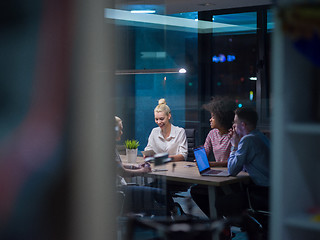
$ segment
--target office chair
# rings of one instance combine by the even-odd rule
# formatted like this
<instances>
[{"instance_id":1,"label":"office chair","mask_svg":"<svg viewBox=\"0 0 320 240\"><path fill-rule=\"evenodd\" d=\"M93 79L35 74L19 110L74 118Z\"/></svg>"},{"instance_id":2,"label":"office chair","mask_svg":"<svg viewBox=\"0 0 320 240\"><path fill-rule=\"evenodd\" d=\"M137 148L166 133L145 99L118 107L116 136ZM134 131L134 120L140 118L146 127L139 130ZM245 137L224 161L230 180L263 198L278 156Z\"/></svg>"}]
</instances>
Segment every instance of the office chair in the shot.
<instances>
[{"instance_id":1,"label":"office chair","mask_svg":"<svg viewBox=\"0 0 320 240\"><path fill-rule=\"evenodd\" d=\"M248 216L252 221L256 222L258 226L258 231L256 232L260 235L258 239L268 239L269 218L271 214L269 210L269 189L268 187L264 187L249 185L246 190L249 206L248 210L247 211Z\"/></svg>"},{"instance_id":2,"label":"office chair","mask_svg":"<svg viewBox=\"0 0 320 240\"><path fill-rule=\"evenodd\" d=\"M185 129L188 145L188 154L187 161L193 161L195 159L194 155L193 150L196 146L196 130L192 128L187 128Z\"/></svg>"},{"instance_id":3,"label":"office chair","mask_svg":"<svg viewBox=\"0 0 320 240\"><path fill-rule=\"evenodd\" d=\"M178 239L191 240L197 239L208 240L212 240L214 236L218 236L218 235L224 228L225 224L226 224L224 220L214 220L194 219L189 217L183 216L177 219L163 218L131 218L128 220L127 229L124 239L127 240L133 240L148 239L153 240L158 239L174 240Z\"/></svg>"},{"instance_id":4,"label":"office chair","mask_svg":"<svg viewBox=\"0 0 320 240\"><path fill-rule=\"evenodd\" d=\"M122 216L123 215L124 203L125 197L125 193L122 191L118 190L117 192L118 208L118 216Z\"/></svg>"}]
</instances>

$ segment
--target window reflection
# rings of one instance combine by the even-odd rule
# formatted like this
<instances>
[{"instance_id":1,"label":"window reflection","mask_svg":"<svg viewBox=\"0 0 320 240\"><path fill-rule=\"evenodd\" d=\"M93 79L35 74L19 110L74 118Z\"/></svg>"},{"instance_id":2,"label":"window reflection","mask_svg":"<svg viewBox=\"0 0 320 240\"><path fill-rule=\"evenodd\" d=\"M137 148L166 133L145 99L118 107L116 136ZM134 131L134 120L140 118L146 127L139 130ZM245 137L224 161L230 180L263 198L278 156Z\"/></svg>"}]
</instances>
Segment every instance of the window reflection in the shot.
<instances>
[{"instance_id":1,"label":"window reflection","mask_svg":"<svg viewBox=\"0 0 320 240\"><path fill-rule=\"evenodd\" d=\"M264 99L257 93L258 69L257 18L257 12L251 12L224 14L212 14L212 23L221 25L217 28L213 28L209 31L202 29L197 32L175 30L165 25L156 27L148 25L126 24L122 23L116 26L119 34L120 47L119 51L124 57L117 59L117 70L129 69L144 71L151 69L170 69L183 67L187 70L186 74L153 73L147 74L137 74L117 76L116 100L116 114L121 116L128 126L130 126L124 138L138 138L141 144L140 151L144 148L151 130L155 125L153 118L153 109L159 98L165 97L171 106L174 118L173 123L181 127L194 127L200 133L198 137L199 145L203 142L205 134L200 134L208 131L207 119L200 107L212 96L221 95L227 95L235 99L239 106L257 107L257 99L259 105L263 104L263 108L269 109L269 78L263 86L268 93ZM211 52L205 56L199 55L198 41L201 36L211 35L210 46L207 51ZM170 17L197 20L199 13L194 12L170 15ZM269 35L273 27L272 12L268 10L268 20L267 24ZM203 71L209 71L211 75L206 75L205 79L198 76L203 75ZM268 35L267 56L269 60L269 37Z\"/></svg>"}]
</instances>

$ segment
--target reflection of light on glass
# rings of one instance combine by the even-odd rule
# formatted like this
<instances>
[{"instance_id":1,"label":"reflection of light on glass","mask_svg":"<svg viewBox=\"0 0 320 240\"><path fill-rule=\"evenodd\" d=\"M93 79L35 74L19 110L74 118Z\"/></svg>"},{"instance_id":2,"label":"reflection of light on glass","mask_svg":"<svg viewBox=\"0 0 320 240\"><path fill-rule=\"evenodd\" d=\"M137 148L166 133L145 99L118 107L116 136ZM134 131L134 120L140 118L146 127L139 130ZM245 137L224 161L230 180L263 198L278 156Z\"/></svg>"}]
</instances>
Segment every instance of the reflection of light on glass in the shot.
<instances>
[{"instance_id":1,"label":"reflection of light on glass","mask_svg":"<svg viewBox=\"0 0 320 240\"><path fill-rule=\"evenodd\" d=\"M190 32L203 33L220 33L231 32L252 31L256 31L256 27L243 26L232 24L223 23L208 21L198 20L197 22L192 19L188 19L179 17L167 16L155 14L132 14L131 12L122 10L105 8L104 17L110 19L119 20L123 20L123 23L129 25L134 24L148 23L148 26L159 28L157 25L163 25L172 30L181 30Z\"/></svg>"},{"instance_id":2,"label":"reflection of light on glass","mask_svg":"<svg viewBox=\"0 0 320 240\"><path fill-rule=\"evenodd\" d=\"M198 21L198 19L195 19L195 21Z\"/></svg>"},{"instance_id":3,"label":"reflection of light on glass","mask_svg":"<svg viewBox=\"0 0 320 240\"><path fill-rule=\"evenodd\" d=\"M250 91L250 98L249 96L251 102L253 99L253 91Z\"/></svg>"},{"instance_id":4,"label":"reflection of light on glass","mask_svg":"<svg viewBox=\"0 0 320 240\"><path fill-rule=\"evenodd\" d=\"M186 69L182 68L170 68L166 69L138 69L120 70L116 70L116 75L122 75L139 74L171 74L182 73L186 73Z\"/></svg>"},{"instance_id":5,"label":"reflection of light on glass","mask_svg":"<svg viewBox=\"0 0 320 240\"><path fill-rule=\"evenodd\" d=\"M166 56L166 52L140 52L141 57L142 59L151 58L165 58Z\"/></svg>"},{"instance_id":6,"label":"reflection of light on glass","mask_svg":"<svg viewBox=\"0 0 320 240\"><path fill-rule=\"evenodd\" d=\"M231 62L235 61L236 58L235 55L227 55L227 57L223 54L219 54L218 56L216 55L215 54L212 58L212 62L216 62L217 63L222 62L220 63L227 62L225 61Z\"/></svg>"},{"instance_id":7,"label":"reflection of light on glass","mask_svg":"<svg viewBox=\"0 0 320 240\"><path fill-rule=\"evenodd\" d=\"M182 68L180 70L179 68L179 73L186 73L186 69Z\"/></svg>"},{"instance_id":8,"label":"reflection of light on glass","mask_svg":"<svg viewBox=\"0 0 320 240\"><path fill-rule=\"evenodd\" d=\"M240 102L238 105L239 109L240 108L243 106Z\"/></svg>"},{"instance_id":9,"label":"reflection of light on glass","mask_svg":"<svg viewBox=\"0 0 320 240\"><path fill-rule=\"evenodd\" d=\"M153 10L132 10L129 12L134 13L154 13L157 11Z\"/></svg>"},{"instance_id":10,"label":"reflection of light on glass","mask_svg":"<svg viewBox=\"0 0 320 240\"><path fill-rule=\"evenodd\" d=\"M234 55L227 55L227 61L230 62L234 61L236 58Z\"/></svg>"},{"instance_id":11,"label":"reflection of light on glass","mask_svg":"<svg viewBox=\"0 0 320 240\"><path fill-rule=\"evenodd\" d=\"M257 77L250 77L249 79L253 81L256 81L257 79Z\"/></svg>"},{"instance_id":12,"label":"reflection of light on glass","mask_svg":"<svg viewBox=\"0 0 320 240\"><path fill-rule=\"evenodd\" d=\"M219 54L220 63L221 62L225 62L226 60L226 58L224 54Z\"/></svg>"}]
</instances>

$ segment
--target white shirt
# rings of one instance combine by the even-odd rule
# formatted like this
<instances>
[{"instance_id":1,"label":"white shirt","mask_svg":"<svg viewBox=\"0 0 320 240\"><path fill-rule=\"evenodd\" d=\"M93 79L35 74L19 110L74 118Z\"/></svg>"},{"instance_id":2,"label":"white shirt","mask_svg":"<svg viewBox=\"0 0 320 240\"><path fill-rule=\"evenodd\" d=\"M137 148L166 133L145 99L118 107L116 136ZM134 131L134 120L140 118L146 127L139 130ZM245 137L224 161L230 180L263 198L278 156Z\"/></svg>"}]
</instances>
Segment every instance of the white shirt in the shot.
<instances>
[{"instance_id":1,"label":"white shirt","mask_svg":"<svg viewBox=\"0 0 320 240\"><path fill-rule=\"evenodd\" d=\"M183 128L177 127L171 124L171 131L169 136L166 140L162 135L160 127L155 127L157 128L152 129L151 134L150 134L148 139L148 143L144 150L146 151L149 150L153 150L156 154L158 153L162 153L166 152L170 155L175 155L182 154L185 160L187 159L188 151L187 139L186 136L185 131Z\"/></svg>"}]
</instances>

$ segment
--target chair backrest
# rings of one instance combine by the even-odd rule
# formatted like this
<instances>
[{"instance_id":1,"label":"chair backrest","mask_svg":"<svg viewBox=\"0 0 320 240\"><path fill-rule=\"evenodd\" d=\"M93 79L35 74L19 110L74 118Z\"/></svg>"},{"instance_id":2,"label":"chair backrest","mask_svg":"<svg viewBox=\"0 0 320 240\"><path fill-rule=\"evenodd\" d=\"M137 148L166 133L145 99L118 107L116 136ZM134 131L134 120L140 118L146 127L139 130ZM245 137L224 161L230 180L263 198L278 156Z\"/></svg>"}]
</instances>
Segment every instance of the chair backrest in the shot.
<instances>
[{"instance_id":1,"label":"chair backrest","mask_svg":"<svg viewBox=\"0 0 320 240\"><path fill-rule=\"evenodd\" d=\"M196 142L195 139L196 141L195 134L196 136L196 131L195 129L187 128L185 129L188 145L188 154L187 161L193 161L195 159L194 155L193 150L196 146Z\"/></svg>"},{"instance_id":2,"label":"chair backrest","mask_svg":"<svg viewBox=\"0 0 320 240\"><path fill-rule=\"evenodd\" d=\"M118 205L117 205L119 209L118 210L118 216L122 216L123 212L124 206L125 193L122 191L118 190L117 193L118 201Z\"/></svg>"}]
</instances>

